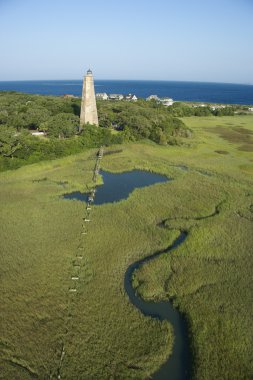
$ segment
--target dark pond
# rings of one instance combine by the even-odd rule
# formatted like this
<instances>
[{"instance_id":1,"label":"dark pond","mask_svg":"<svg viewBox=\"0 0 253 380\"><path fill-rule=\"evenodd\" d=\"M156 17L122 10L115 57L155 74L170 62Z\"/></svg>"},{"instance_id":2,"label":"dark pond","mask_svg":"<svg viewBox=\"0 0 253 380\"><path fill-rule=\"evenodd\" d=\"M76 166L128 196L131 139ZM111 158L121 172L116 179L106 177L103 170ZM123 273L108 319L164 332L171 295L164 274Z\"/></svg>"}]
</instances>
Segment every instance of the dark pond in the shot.
<instances>
[{"instance_id":1,"label":"dark pond","mask_svg":"<svg viewBox=\"0 0 253 380\"><path fill-rule=\"evenodd\" d=\"M101 176L102 174L104 185L96 187L96 193L94 201L94 205L100 205L106 203L110 203L119 201L127 198L132 191L137 188L140 188L158 183L170 181L167 177L159 174L148 172L140 170L133 170L133 171L121 173L112 173L104 171L100 171ZM83 201L87 201L87 193L73 192L68 194L64 194L64 199L74 199Z\"/></svg>"}]
</instances>

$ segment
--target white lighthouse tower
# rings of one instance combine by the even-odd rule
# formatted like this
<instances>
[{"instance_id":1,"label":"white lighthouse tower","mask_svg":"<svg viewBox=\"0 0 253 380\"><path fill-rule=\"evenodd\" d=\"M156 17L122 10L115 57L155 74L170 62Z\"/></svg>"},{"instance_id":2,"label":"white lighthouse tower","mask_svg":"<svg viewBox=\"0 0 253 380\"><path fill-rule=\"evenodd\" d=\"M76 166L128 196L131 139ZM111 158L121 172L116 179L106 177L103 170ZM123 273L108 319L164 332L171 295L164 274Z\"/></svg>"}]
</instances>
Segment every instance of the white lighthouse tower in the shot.
<instances>
[{"instance_id":1,"label":"white lighthouse tower","mask_svg":"<svg viewBox=\"0 0 253 380\"><path fill-rule=\"evenodd\" d=\"M82 96L81 105L80 122L80 126L81 126L88 123L91 124L98 126L98 119L96 103L94 85L93 75L91 70L89 69L84 77L83 83Z\"/></svg>"}]
</instances>

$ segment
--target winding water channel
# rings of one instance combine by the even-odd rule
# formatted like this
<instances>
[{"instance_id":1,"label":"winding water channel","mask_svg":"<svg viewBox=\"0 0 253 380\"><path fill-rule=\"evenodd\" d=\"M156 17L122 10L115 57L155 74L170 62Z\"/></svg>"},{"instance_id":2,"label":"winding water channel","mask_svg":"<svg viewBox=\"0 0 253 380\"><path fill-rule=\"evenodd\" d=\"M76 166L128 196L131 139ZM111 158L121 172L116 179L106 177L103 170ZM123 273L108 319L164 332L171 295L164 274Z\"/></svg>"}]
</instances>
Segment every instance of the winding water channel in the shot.
<instances>
[{"instance_id":1,"label":"winding water channel","mask_svg":"<svg viewBox=\"0 0 253 380\"><path fill-rule=\"evenodd\" d=\"M140 310L144 315L161 320L167 320L173 327L175 340L172 353L168 359L152 377L153 380L188 380L190 369L190 353L187 335L186 323L182 315L172 305L171 301L155 302L147 302L142 299L136 294L135 290L132 286L132 278L133 272L145 263L150 261L162 254L170 252L184 242L187 237L187 233L182 231L177 239L165 250L158 251L153 254L130 265L125 273L124 284L126 292L132 304ZM98 205L120 201L127 198L134 189L152 185L157 183L170 181L167 177L158 174L137 170L123 173L112 173L101 171L100 173L103 177L104 186L98 186L94 203ZM75 192L63 195L65 199L75 199L83 201L87 201L87 193ZM162 225L157 228L164 227Z\"/></svg>"},{"instance_id":2,"label":"winding water channel","mask_svg":"<svg viewBox=\"0 0 253 380\"><path fill-rule=\"evenodd\" d=\"M174 306L173 308L171 301L154 302L148 301L150 302L145 301L136 294L135 290L132 286L132 278L133 272L144 264L163 254L171 251L184 242L187 236L187 232L181 232L178 238L165 250L155 252L154 254L138 261L129 266L125 274L125 281L124 283L126 291L132 304L138 308L145 316L149 316L161 320L167 320L172 324L175 337L172 354L168 359L152 377L153 380L189 380L190 364L190 354L187 334L186 323L183 317Z\"/></svg>"}]
</instances>

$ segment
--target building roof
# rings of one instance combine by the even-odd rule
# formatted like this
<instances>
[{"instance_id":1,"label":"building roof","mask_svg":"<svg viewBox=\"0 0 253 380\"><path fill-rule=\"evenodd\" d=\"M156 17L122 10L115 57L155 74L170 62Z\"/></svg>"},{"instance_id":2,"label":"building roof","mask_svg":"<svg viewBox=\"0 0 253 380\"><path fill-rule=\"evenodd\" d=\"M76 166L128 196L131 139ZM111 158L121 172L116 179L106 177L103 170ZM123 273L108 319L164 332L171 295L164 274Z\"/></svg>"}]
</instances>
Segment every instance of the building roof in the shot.
<instances>
[{"instance_id":1,"label":"building roof","mask_svg":"<svg viewBox=\"0 0 253 380\"><path fill-rule=\"evenodd\" d=\"M159 100L159 97L156 95L151 95L149 96L145 99L150 100L154 99L155 100Z\"/></svg>"},{"instance_id":2,"label":"building roof","mask_svg":"<svg viewBox=\"0 0 253 380\"><path fill-rule=\"evenodd\" d=\"M174 99L165 97L160 99L162 101L169 101L167 102L172 101L174 101L172 100Z\"/></svg>"},{"instance_id":3,"label":"building roof","mask_svg":"<svg viewBox=\"0 0 253 380\"><path fill-rule=\"evenodd\" d=\"M123 95L121 94L109 94L109 97L123 97Z\"/></svg>"}]
</instances>

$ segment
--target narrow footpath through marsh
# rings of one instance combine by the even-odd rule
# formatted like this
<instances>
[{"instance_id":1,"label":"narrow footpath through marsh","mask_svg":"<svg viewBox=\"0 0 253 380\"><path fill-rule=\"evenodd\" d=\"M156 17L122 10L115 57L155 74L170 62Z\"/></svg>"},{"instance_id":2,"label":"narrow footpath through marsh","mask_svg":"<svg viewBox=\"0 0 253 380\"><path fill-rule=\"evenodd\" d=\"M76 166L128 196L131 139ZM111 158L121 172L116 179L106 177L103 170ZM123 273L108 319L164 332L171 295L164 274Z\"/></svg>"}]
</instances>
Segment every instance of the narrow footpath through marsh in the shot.
<instances>
[{"instance_id":1,"label":"narrow footpath through marsh","mask_svg":"<svg viewBox=\"0 0 253 380\"><path fill-rule=\"evenodd\" d=\"M67 311L67 317L65 320L65 327L64 334L61 346L61 351L58 366L56 370L56 376L58 380L62 379L61 375L61 371L64 359L65 353L65 342L67 338L69 331L69 320L72 316L71 311L71 306L74 301L74 297L78 291L78 284L80 277L81 272L85 265L84 254L84 245L82 241L76 251L72 265L70 278L71 284L69 288L69 295ZM93 172L93 178L92 178L94 186L86 196L86 207L85 212L83 218L82 230L81 234L82 240L88 232L87 224L88 225L91 219L90 218L91 208L95 198L97 181L97 176L99 175L100 165L100 160L102 159L104 150L102 145L98 152L96 157L95 166ZM52 376L49 377L52 378Z\"/></svg>"}]
</instances>

